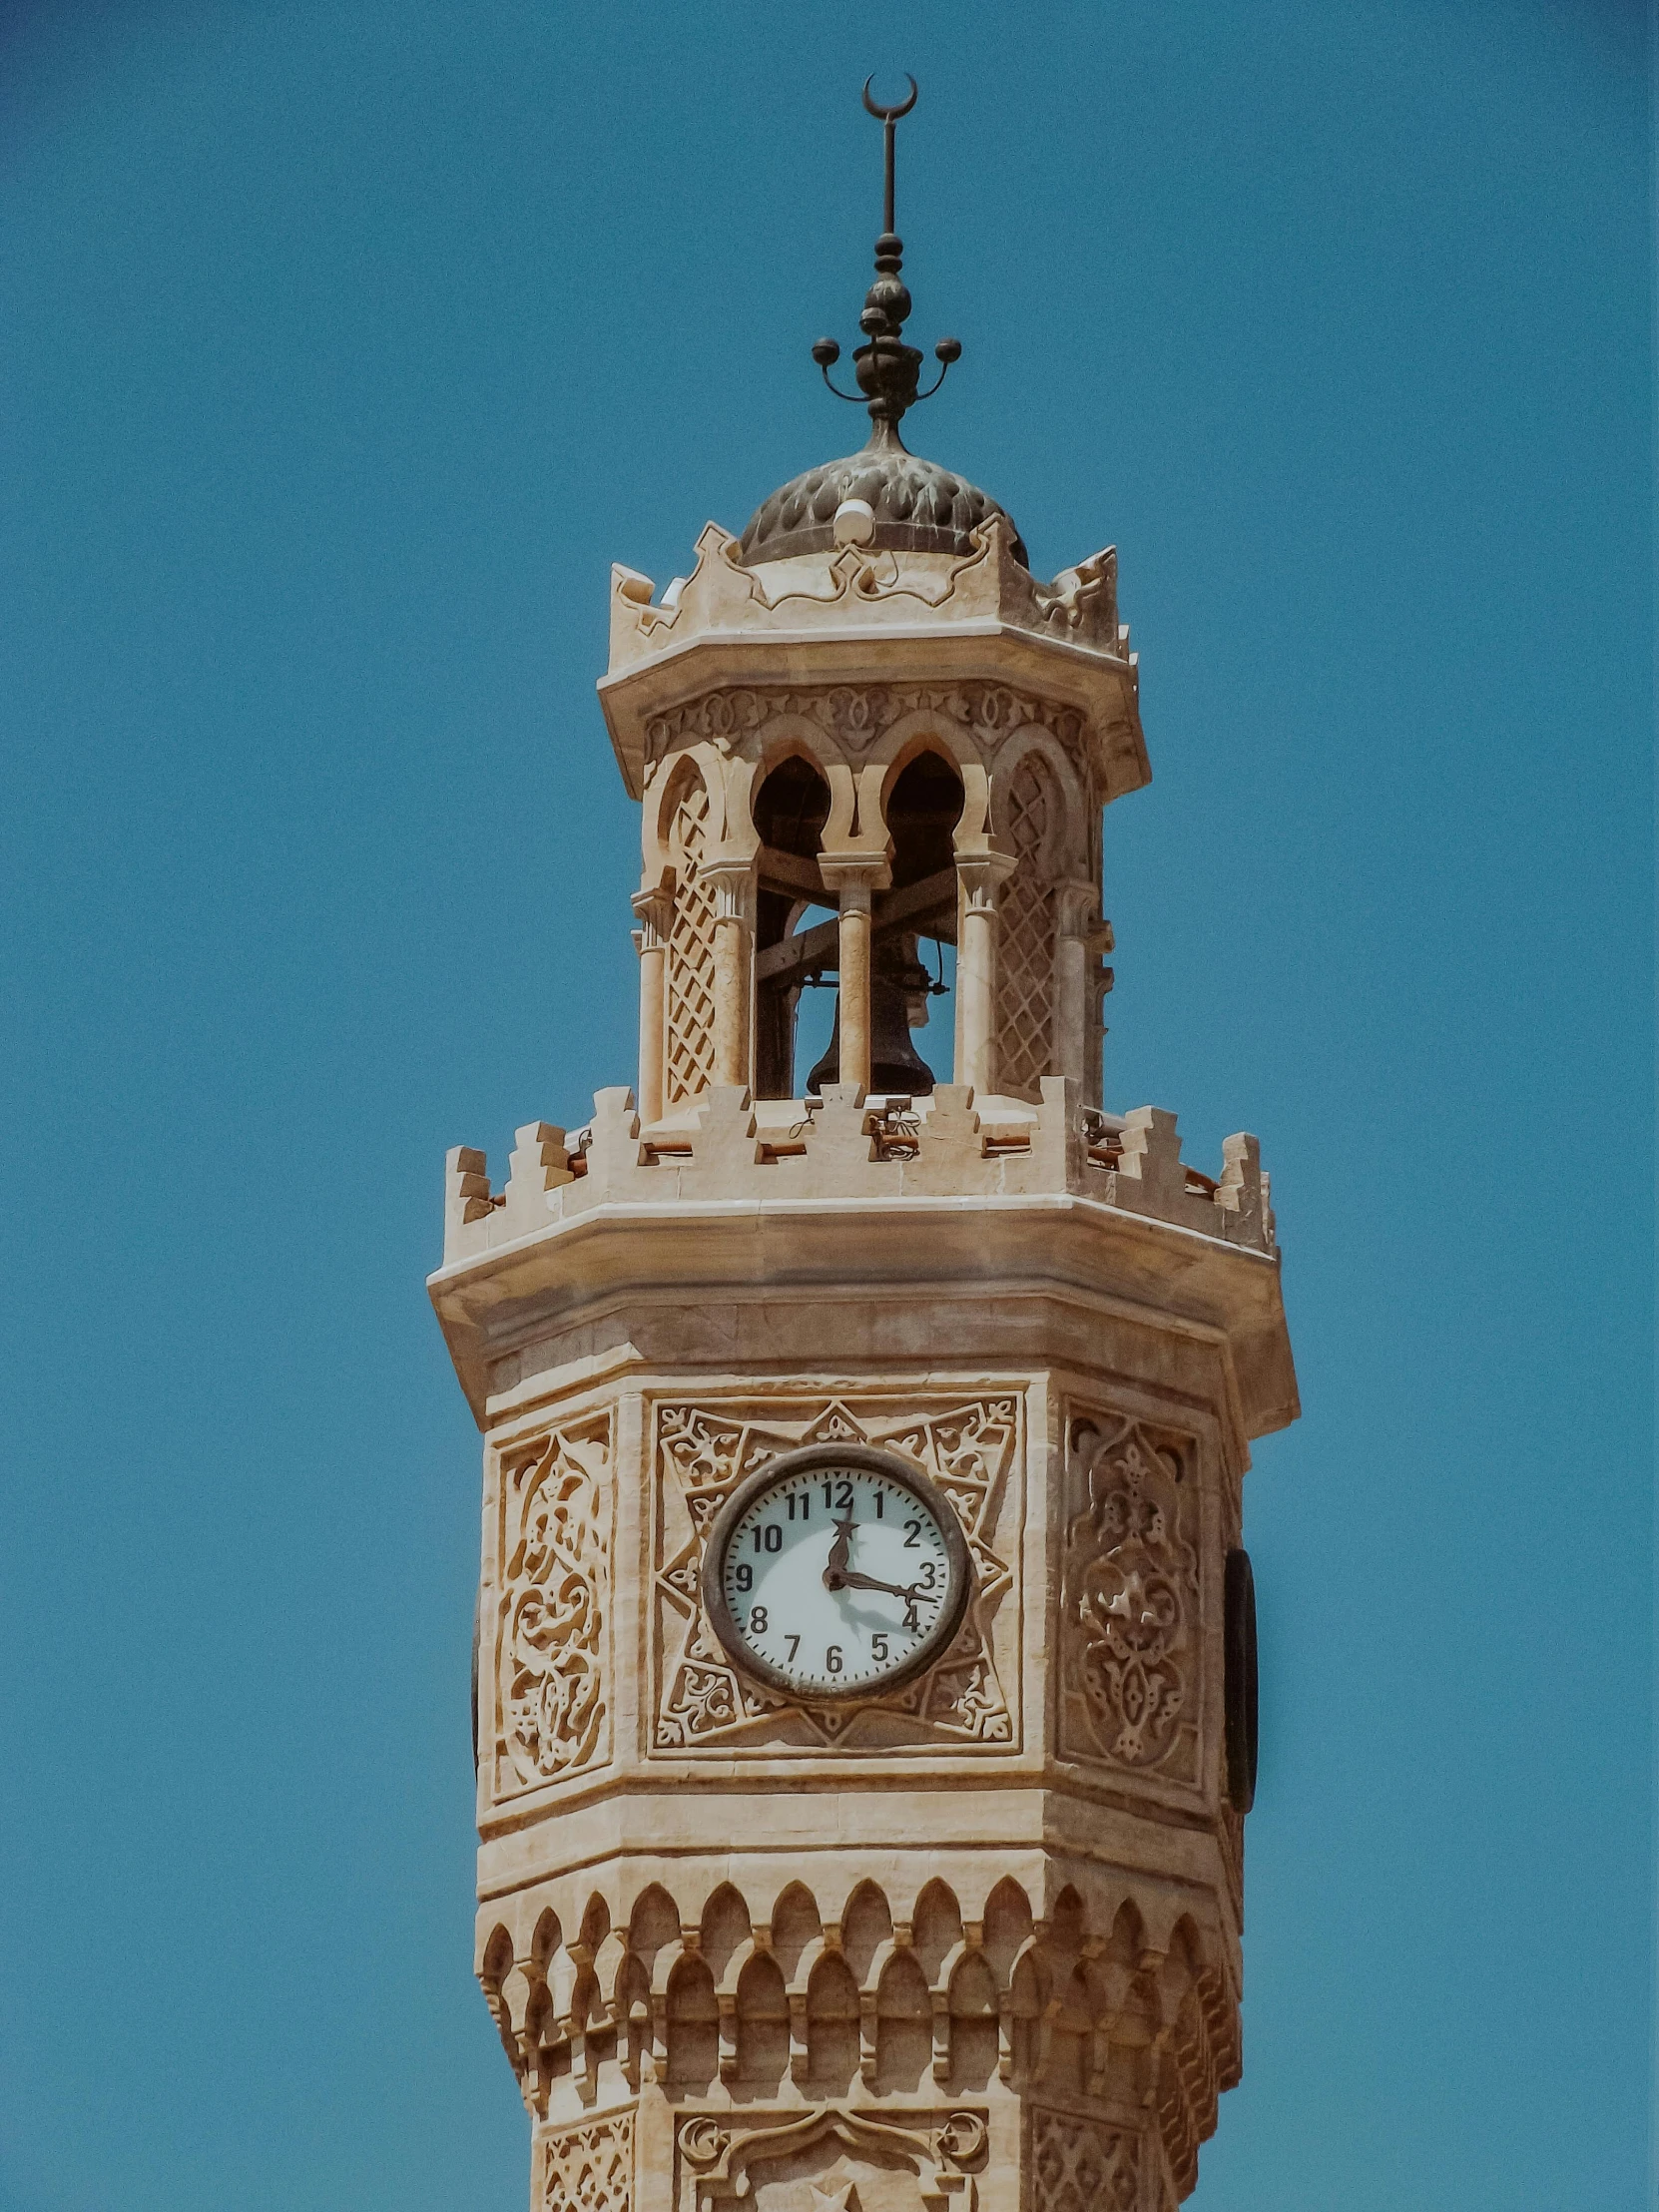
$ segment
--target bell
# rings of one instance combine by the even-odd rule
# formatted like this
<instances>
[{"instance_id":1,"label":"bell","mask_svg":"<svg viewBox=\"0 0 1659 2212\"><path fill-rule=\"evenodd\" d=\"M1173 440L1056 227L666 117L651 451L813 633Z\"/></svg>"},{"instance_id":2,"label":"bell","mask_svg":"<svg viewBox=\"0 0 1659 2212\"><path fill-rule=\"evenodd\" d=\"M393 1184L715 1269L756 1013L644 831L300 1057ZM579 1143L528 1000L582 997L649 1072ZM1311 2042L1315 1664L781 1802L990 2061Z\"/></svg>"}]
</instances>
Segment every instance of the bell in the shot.
<instances>
[{"instance_id":1,"label":"bell","mask_svg":"<svg viewBox=\"0 0 1659 2212\"><path fill-rule=\"evenodd\" d=\"M935 1075L914 1050L909 1031L926 1023L926 998L932 980L916 956L916 935L893 930L877 938L872 948L870 982L871 1094L926 1095L934 1089ZM829 1047L807 1078L807 1094L821 1093L823 1083L839 1080L839 994Z\"/></svg>"}]
</instances>

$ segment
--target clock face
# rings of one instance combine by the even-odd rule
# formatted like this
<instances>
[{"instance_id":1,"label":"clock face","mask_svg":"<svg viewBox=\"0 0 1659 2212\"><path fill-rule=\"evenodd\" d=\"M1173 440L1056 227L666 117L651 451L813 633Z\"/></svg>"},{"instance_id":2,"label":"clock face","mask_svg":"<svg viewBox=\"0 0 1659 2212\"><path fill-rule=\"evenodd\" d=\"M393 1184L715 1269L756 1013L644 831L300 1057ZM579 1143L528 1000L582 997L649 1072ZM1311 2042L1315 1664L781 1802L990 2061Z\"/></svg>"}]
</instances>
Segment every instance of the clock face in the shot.
<instances>
[{"instance_id":1,"label":"clock face","mask_svg":"<svg viewBox=\"0 0 1659 2212\"><path fill-rule=\"evenodd\" d=\"M721 1640L746 1671L775 1688L820 1700L882 1691L918 1673L945 1652L959 1624L970 1586L967 1550L954 1511L932 1483L898 1459L865 1446L814 1447L781 1456L746 1479L722 1508L706 1548L702 1579L705 1608Z\"/></svg>"}]
</instances>

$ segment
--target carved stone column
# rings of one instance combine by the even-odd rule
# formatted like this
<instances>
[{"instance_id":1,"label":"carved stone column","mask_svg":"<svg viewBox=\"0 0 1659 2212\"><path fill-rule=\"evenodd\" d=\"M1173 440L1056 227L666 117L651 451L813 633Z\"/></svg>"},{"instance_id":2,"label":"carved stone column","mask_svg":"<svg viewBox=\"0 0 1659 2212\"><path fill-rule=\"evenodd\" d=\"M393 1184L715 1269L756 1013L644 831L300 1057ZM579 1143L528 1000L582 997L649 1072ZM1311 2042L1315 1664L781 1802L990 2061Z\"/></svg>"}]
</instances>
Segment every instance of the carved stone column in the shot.
<instances>
[{"instance_id":1,"label":"carved stone column","mask_svg":"<svg viewBox=\"0 0 1659 2212\"><path fill-rule=\"evenodd\" d=\"M632 934L640 959L640 1033L638 1087L638 1106L642 1121L649 1126L660 1118L664 1109L666 938L671 908L670 895L660 889L636 893L630 902L642 926Z\"/></svg>"},{"instance_id":2,"label":"carved stone column","mask_svg":"<svg viewBox=\"0 0 1659 2212\"><path fill-rule=\"evenodd\" d=\"M870 985L871 893L891 880L886 859L862 855L821 855L821 870L826 884L836 893L838 912L838 992L837 996L839 1080L867 1091L871 1073Z\"/></svg>"},{"instance_id":3,"label":"carved stone column","mask_svg":"<svg viewBox=\"0 0 1659 2212\"><path fill-rule=\"evenodd\" d=\"M996 903L999 886L1017 863L1012 856L988 850L957 857L959 894L957 979L956 1082L969 1085L981 1097L995 1091L995 1040L994 1036Z\"/></svg>"},{"instance_id":4,"label":"carved stone column","mask_svg":"<svg viewBox=\"0 0 1659 2212\"><path fill-rule=\"evenodd\" d=\"M714 1084L721 1086L749 1085L750 1006L753 986L753 893L755 870L753 858L707 860L702 872L714 887L717 901L714 938Z\"/></svg>"}]
</instances>

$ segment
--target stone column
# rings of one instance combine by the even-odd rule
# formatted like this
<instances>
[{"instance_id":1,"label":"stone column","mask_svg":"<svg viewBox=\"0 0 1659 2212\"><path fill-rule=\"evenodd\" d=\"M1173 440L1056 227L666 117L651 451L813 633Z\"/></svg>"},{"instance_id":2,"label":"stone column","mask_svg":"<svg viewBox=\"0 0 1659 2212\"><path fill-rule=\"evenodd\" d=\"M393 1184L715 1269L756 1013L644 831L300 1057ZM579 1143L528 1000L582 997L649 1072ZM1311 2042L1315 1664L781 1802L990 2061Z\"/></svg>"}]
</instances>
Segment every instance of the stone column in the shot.
<instances>
[{"instance_id":1,"label":"stone column","mask_svg":"<svg viewBox=\"0 0 1659 2212\"><path fill-rule=\"evenodd\" d=\"M713 1081L716 1085L746 1087L750 1084L750 1004L753 987L753 893L755 870L753 859L705 861L701 872L714 885L717 901L713 947L715 1004Z\"/></svg>"},{"instance_id":2,"label":"stone column","mask_svg":"<svg viewBox=\"0 0 1659 2212\"><path fill-rule=\"evenodd\" d=\"M640 959L640 1030L638 1084L638 1107L642 1123L648 1126L661 1118L664 1108L666 957L672 902L670 895L661 889L636 893L630 902L642 926L632 933Z\"/></svg>"},{"instance_id":3,"label":"stone column","mask_svg":"<svg viewBox=\"0 0 1659 2212\"><path fill-rule=\"evenodd\" d=\"M1092 1011L1089 1002L1087 974L1092 911L1095 903L1094 885L1085 881L1061 881L1054 886L1056 922L1051 1060L1057 1072L1086 1086Z\"/></svg>"},{"instance_id":4,"label":"stone column","mask_svg":"<svg viewBox=\"0 0 1659 2212\"><path fill-rule=\"evenodd\" d=\"M996 903L1000 884L1018 863L1012 856L986 851L957 857L959 893L956 998L956 1083L969 1085L980 1098L992 1094L995 1086L995 1017Z\"/></svg>"},{"instance_id":5,"label":"stone column","mask_svg":"<svg viewBox=\"0 0 1659 2212\"><path fill-rule=\"evenodd\" d=\"M1088 1066L1083 1095L1085 1104L1101 1104L1103 1076L1103 1050L1106 1027L1104 1019L1104 1000L1113 988L1114 971L1101 957L1115 948L1111 922L1102 920L1091 925L1086 938L1087 959L1085 968L1088 1020Z\"/></svg>"},{"instance_id":6,"label":"stone column","mask_svg":"<svg viewBox=\"0 0 1659 2212\"><path fill-rule=\"evenodd\" d=\"M836 893L838 913L837 991L838 1079L867 1091L871 1075L870 978L871 893L891 880L887 860L864 856L820 856L824 882Z\"/></svg>"}]
</instances>

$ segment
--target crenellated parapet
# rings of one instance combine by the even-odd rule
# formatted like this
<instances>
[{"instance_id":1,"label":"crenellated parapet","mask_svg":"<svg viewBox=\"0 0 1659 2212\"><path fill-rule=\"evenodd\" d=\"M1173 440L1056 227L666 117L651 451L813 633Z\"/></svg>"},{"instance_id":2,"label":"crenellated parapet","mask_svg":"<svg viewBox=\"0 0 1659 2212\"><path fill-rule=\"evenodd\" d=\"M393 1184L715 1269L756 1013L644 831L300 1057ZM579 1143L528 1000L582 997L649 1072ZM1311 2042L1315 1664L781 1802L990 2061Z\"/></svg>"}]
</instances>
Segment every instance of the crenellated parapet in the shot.
<instances>
[{"instance_id":1,"label":"crenellated parapet","mask_svg":"<svg viewBox=\"0 0 1659 2212\"><path fill-rule=\"evenodd\" d=\"M492 1192L482 1152L457 1147L447 1161L444 1259L447 1268L606 1205L661 1206L739 1200L881 1202L901 1198L1001 1199L1069 1194L1266 1256L1276 1255L1274 1220L1256 1138L1242 1134L1225 1139L1223 1174L1214 1180L1182 1161L1175 1115L1148 1107L1118 1118L1084 1111L1066 1078L1047 1077L1035 1110L982 1117L967 1086L940 1085L928 1098L867 1098L853 1085L828 1084L821 1099L757 1103L743 1087L713 1088L679 1128L646 1130L627 1088L600 1091L591 1122L572 1136L547 1123L521 1128L502 1191Z\"/></svg>"}]
</instances>

